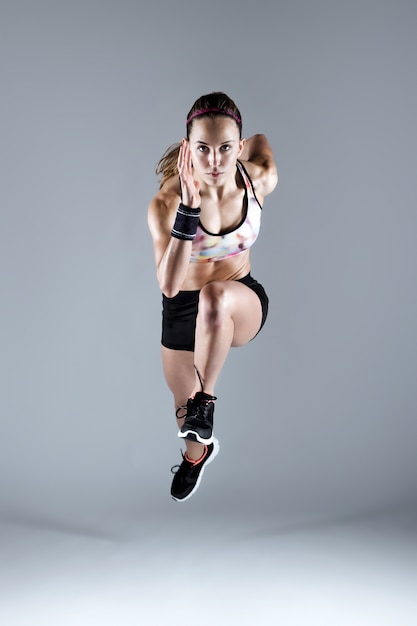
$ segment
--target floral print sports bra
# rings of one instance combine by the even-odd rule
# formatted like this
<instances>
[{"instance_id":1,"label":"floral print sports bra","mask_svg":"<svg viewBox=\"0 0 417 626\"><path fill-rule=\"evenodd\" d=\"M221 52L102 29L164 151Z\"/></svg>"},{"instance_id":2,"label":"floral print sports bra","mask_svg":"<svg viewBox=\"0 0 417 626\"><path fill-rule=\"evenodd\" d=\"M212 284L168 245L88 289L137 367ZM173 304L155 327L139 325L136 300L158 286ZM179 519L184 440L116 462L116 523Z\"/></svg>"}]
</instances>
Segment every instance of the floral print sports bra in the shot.
<instances>
[{"instance_id":1,"label":"floral print sports bra","mask_svg":"<svg viewBox=\"0 0 417 626\"><path fill-rule=\"evenodd\" d=\"M224 232L220 234L213 234L206 230L200 221L197 228L196 236L192 243L191 262L211 262L226 259L239 254L251 247L257 238L260 229L261 215L262 207L256 197L252 182L242 163L237 160L237 167L243 179L245 186L245 198L246 212L240 224L232 230Z\"/></svg>"}]
</instances>

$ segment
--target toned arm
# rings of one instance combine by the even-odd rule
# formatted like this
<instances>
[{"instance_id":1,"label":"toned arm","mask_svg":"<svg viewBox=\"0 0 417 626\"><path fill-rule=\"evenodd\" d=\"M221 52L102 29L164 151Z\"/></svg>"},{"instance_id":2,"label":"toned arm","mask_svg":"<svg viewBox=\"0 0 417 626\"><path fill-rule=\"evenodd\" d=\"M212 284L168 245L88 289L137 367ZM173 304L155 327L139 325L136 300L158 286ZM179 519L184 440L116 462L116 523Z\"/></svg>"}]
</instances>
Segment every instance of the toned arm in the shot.
<instances>
[{"instance_id":1,"label":"toned arm","mask_svg":"<svg viewBox=\"0 0 417 626\"><path fill-rule=\"evenodd\" d=\"M189 142L183 139L179 150L178 161L179 180L176 176L170 178L151 202L148 211L148 222L153 240L158 282L161 290L167 297L174 297L180 290L186 277L192 249L192 241L180 239L171 236L172 230L180 201L186 206L195 209L200 207L199 183L194 180Z\"/></svg>"},{"instance_id":2,"label":"toned arm","mask_svg":"<svg viewBox=\"0 0 417 626\"><path fill-rule=\"evenodd\" d=\"M256 134L246 140L246 142L241 157L242 159L252 164L252 169L251 174L256 184L257 189L264 197L272 192L278 183L278 173L273 154L272 149L265 135L261 134Z\"/></svg>"},{"instance_id":3,"label":"toned arm","mask_svg":"<svg viewBox=\"0 0 417 626\"><path fill-rule=\"evenodd\" d=\"M148 223L153 241L158 283L162 293L168 297L172 297L176 295L184 282L189 265L192 245L191 241L180 240L172 237L171 233L180 199L178 195L158 193L151 202L148 209Z\"/></svg>"}]
</instances>

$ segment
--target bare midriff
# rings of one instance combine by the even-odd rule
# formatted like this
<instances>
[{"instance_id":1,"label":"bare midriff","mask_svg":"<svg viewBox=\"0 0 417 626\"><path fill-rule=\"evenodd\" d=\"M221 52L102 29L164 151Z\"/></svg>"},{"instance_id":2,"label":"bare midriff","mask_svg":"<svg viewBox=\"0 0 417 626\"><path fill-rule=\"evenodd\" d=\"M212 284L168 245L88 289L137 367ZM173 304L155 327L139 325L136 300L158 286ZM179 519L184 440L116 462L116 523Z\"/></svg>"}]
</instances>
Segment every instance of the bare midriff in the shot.
<instances>
[{"instance_id":1,"label":"bare midriff","mask_svg":"<svg viewBox=\"0 0 417 626\"><path fill-rule=\"evenodd\" d=\"M218 261L200 262L190 262L186 278L181 288L181 291L199 290L208 283L215 281L237 280L247 275L250 271L250 251L246 250L241 253L232 257Z\"/></svg>"}]
</instances>

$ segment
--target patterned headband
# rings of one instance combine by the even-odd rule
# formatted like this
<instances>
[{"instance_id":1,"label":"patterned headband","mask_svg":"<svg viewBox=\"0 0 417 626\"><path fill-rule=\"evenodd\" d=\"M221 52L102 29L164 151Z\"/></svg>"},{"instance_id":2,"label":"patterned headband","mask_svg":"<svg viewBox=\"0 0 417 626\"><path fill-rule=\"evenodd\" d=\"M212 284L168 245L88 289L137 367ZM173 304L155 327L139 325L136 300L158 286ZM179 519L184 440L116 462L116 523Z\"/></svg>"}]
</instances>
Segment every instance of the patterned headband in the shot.
<instances>
[{"instance_id":1,"label":"patterned headband","mask_svg":"<svg viewBox=\"0 0 417 626\"><path fill-rule=\"evenodd\" d=\"M235 120L238 125L242 124L241 123L241 119L235 114L231 111L217 108L204 108L196 111L190 115L186 122L187 126L195 117L209 113L217 113L230 116Z\"/></svg>"}]
</instances>

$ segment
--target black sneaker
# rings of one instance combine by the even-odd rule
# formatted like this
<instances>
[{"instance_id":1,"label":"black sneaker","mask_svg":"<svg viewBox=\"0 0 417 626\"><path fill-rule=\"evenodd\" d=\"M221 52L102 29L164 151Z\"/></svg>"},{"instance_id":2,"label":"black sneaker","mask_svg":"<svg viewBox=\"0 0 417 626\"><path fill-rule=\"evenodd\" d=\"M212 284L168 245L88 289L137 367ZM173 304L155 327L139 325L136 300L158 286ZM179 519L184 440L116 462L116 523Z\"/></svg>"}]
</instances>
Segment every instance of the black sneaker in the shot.
<instances>
[{"instance_id":1,"label":"black sneaker","mask_svg":"<svg viewBox=\"0 0 417 626\"><path fill-rule=\"evenodd\" d=\"M177 436L193 441L208 445L213 442L213 424L214 402L217 398L203 392L197 392L194 397L189 399L187 403L187 412L184 423Z\"/></svg>"},{"instance_id":2,"label":"black sneaker","mask_svg":"<svg viewBox=\"0 0 417 626\"><path fill-rule=\"evenodd\" d=\"M193 495L197 489L201 481L204 471L205 466L209 464L217 455L219 451L219 444L216 438L213 438L213 441L210 445L206 446L207 450L206 454L202 460L198 462L189 461L183 453L183 460L181 464L175 466L170 470L175 474L171 487L171 495L174 500L179 501L185 501Z\"/></svg>"}]
</instances>

